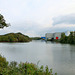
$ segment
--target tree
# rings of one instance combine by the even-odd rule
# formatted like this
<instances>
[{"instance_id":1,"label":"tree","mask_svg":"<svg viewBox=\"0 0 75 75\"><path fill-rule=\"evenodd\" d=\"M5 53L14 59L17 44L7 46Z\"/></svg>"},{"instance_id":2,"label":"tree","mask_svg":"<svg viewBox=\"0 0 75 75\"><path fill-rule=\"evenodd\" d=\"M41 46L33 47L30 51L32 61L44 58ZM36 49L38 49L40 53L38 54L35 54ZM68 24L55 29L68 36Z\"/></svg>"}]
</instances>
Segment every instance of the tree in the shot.
<instances>
[{"instance_id":1,"label":"tree","mask_svg":"<svg viewBox=\"0 0 75 75\"><path fill-rule=\"evenodd\" d=\"M70 32L69 41L69 43L74 44L74 36L73 32Z\"/></svg>"},{"instance_id":2,"label":"tree","mask_svg":"<svg viewBox=\"0 0 75 75\"><path fill-rule=\"evenodd\" d=\"M66 40L65 36L66 38L65 33L62 33L61 36L60 42L63 43L67 42L66 41L65 38Z\"/></svg>"},{"instance_id":3,"label":"tree","mask_svg":"<svg viewBox=\"0 0 75 75\"><path fill-rule=\"evenodd\" d=\"M3 16L3 15L0 14L0 28L8 27L10 25L8 24L7 24Z\"/></svg>"}]
</instances>

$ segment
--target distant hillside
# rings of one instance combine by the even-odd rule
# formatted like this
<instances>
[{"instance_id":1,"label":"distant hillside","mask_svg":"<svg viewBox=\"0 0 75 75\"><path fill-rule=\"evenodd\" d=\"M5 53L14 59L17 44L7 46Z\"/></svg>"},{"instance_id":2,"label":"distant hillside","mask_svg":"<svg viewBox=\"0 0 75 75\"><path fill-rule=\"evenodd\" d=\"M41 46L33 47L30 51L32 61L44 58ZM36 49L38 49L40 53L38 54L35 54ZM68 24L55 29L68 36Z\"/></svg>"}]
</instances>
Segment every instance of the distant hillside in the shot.
<instances>
[{"instance_id":1,"label":"distant hillside","mask_svg":"<svg viewBox=\"0 0 75 75\"><path fill-rule=\"evenodd\" d=\"M0 35L0 42L28 42L32 40L27 36L21 33L8 33L10 34Z\"/></svg>"}]
</instances>

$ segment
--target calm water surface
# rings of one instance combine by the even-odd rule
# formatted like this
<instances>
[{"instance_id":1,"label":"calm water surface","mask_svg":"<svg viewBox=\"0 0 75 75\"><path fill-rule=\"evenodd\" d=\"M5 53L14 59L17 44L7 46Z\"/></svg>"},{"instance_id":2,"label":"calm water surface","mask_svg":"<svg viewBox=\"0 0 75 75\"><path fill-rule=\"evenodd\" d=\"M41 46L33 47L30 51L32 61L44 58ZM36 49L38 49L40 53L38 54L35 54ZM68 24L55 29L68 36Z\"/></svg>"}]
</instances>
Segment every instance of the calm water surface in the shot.
<instances>
[{"instance_id":1,"label":"calm water surface","mask_svg":"<svg viewBox=\"0 0 75 75\"><path fill-rule=\"evenodd\" d=\"M58 74L59 75L75 75L75 45L66 44L54 43L42 41L31 41L33 42L25 43L0 43L0 54L5 57L6 57L7 61L17 61L18 63L21 62L25 62L27 61L31 63L31 62L37 64L38 61L40 61L39 63L39 67L41 65L47 66L46 65L50 66L48 67L53 69L53 72L57 72Z\"/></svg>"}]
</instances>

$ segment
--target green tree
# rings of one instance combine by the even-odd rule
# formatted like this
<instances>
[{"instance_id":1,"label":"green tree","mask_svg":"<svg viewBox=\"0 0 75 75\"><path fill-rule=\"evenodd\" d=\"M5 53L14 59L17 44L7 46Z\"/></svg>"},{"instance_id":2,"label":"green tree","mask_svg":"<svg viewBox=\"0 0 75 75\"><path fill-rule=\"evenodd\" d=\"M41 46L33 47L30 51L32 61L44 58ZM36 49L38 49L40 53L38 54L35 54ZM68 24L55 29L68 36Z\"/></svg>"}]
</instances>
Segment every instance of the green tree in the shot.
<instances>
[{"instance_id":1,"label":"green tree","mask_svg":"<svg viewBox=\"0 0 75 75\"><path fill-rule=\"evenodd\" d=\"M66 39L65 36L66 38L65 33L62 33L61 36L60 42L63 43L65 43L66 40L64 39Z\"/></svg>"},{"instance_id":2,"label":"green tree","mask_svg":"<svg viewBox=\"0 0 75 75\"><path fill-rule=\"evenodd\" d=\"M73 42L75 45L75 30L73 33Z\"/></svg>"},{"instance_id":3,"label":"green tree","mask_svg":"<svg viewBox=\"0 0 75 75\"><path fill-rule=\"evenodd\" d=\"M62 43L66 43L75 44L75 30L74 32L70 32L70 35L68 36L65 35L65 33L62 33L60 41Z\"/></svg>"},{"instance_id":4,"label":"green tree","mask_svg":"<svg viewBox=\"0 0 75 75\"><path fill-rule=\"evenodd\" d=\"M3 16L3 15L0 14L0 28L8 27L10 25L8 24L7 24Z\"/></svg>"},{"instance_id":5,"label":"green tree","mask_svg":"<svg viewBox=\"0 0 75 75\"><path fill-rule=\"evenodd\" d=\"M70 44L74 44L74 37L73 32L70 32L69 41Z\"/></svg>"}]
</instances>

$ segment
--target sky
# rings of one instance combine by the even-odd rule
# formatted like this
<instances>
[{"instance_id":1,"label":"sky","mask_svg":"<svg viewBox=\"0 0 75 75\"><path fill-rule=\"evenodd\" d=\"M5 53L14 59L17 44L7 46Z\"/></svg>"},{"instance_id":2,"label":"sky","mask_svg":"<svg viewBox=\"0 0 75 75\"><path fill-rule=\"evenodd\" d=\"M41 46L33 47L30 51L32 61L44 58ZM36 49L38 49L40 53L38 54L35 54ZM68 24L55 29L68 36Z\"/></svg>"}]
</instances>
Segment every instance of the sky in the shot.
<instances>
[{"instance_id":1,"label":"sky","mask_svg":"<svg viewBox=\"0 0 75 75\"><path fill-rule=\"evenodd\" d=\"M45 36L46 33L60 32L71 31L75 31L75 0L0 0L0 15L1 13L4 17L6 21L6 23L10 23L12 25L8 27L3 29L0 29L0 35L1 35L13 32L14 33L20 32L31 37Z\"/></svg>"}]
</instances>

